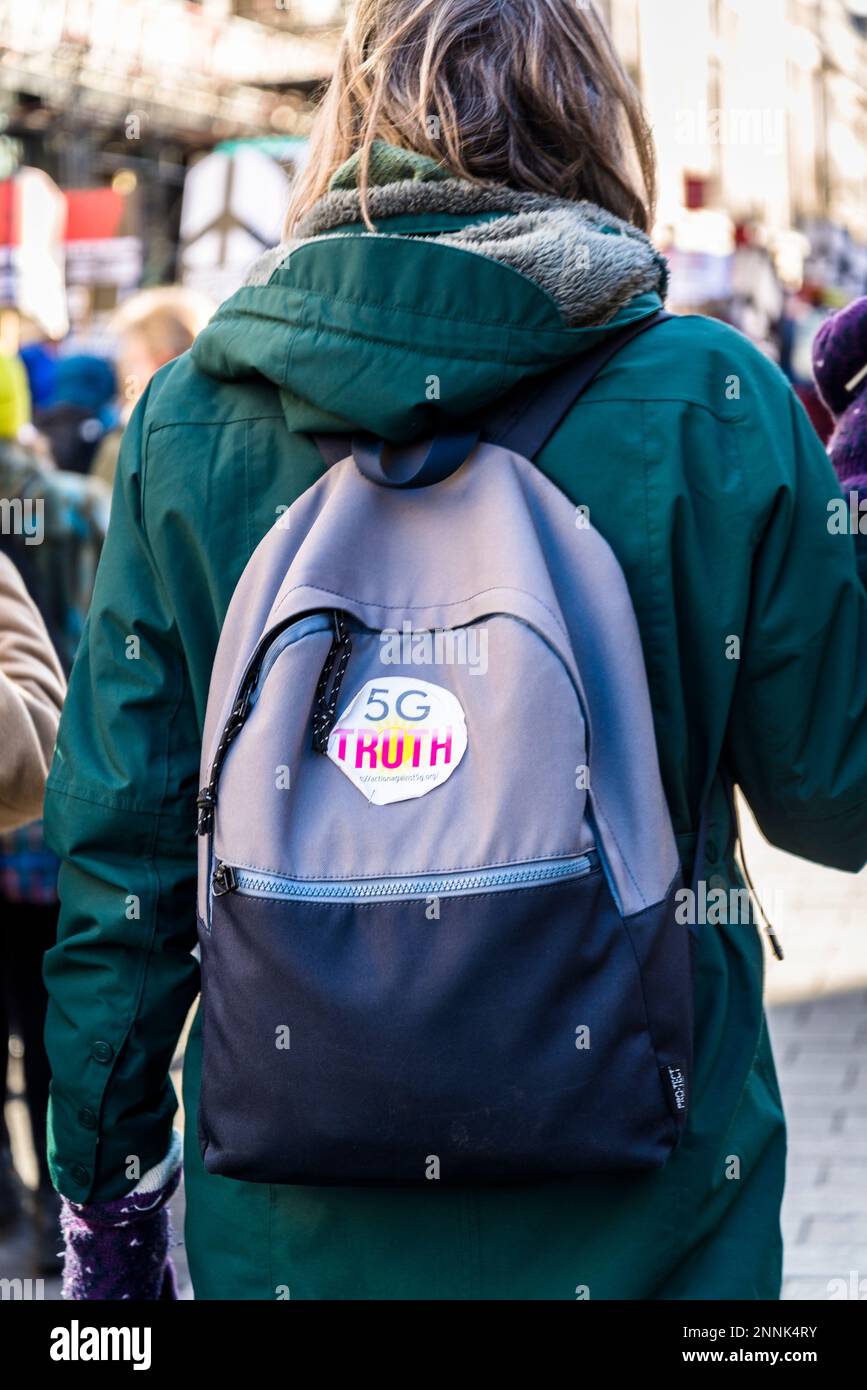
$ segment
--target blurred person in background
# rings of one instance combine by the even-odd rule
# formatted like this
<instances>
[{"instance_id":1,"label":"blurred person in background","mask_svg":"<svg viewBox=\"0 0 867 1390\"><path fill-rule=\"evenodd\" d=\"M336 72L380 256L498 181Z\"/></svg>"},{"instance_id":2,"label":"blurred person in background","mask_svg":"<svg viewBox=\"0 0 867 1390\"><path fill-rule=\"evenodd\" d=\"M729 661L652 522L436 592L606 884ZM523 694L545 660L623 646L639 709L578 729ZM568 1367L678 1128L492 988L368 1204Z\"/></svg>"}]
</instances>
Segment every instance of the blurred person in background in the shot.
<instances>
[{"instance_id":1,"label":"blurred person in background","mask_svg":"<svg viewBox=\"0 0 867 1390\"><path fill-rule=\"evenodd\" d=\"M726 320L743 333L774 361L778 360L778 347L776 329L784 309L785 296L771 255L767 247L761 244L756 227L748 223L739 223L735 232L735 249L733 257L731 298L727 307Z\"/></svg>"},{"instance_id":2,"label":"blurred person in background","mask_svg":"<svg viewBox=\"0 0 867 1390\"><path fill-rule=\"evenodd\" d=\"M44 449L28 444L30 399L22 362L16 358L0 357L0 492L7 521L0 536L0 550L13 561L50 637L56 663L65 674L71 667L83 629L108 518L109 494L103 482L56 468ZM41 821L31 818L30 823L4 827L0 837L0 917L2 921L3 1015L0 1027L5 1048L11 1031L22 1041L26 1099L37 1166L38 1189L27 1203L35 1218L35 1267L39 1273L59 1271L58 1204L47 1169L46 1132L49 1072L43 1037L47 997L42 978L43 957L56 939L58 908L58 859L44 843ZM0 1132L0 1210L6 1210L6 1225L21 1206L22 1189L13 1176L5 1127Z\"/></svg>"},{"instance_id":3,"label":"blurred person in background","mask_svg":"<svg viewBox=\"0 0 867 1390\"><path fill-rule=\"evenodd\" d=\"M834 422L817 389L813 373L813 346L819 330L828 317L830 311L823 306L822 291L805 284L800 292L787 294L785 311L778 325L778 334L780 342L780 364L807 413L822 442L827 445L834 428Z\"/></svg>"},{"instance_id":4,"label":"blurred person in background","mask_svg":"<svg viewBox=\"0 0 867 1390\"><path fill-rule=\"evenodd\" d=\"M0 833L16 829L41 814L46 777L55 742L65 688L62 670L41 618L10 558L0 553L0 737Z\"/></svg>"},{"instance_id":5,"label":"blurred person in background","mask_svg":"<svg viewBox=\"0 0 867 1390\"><path fill-rule=\"evenodd\" d=\"M34 412L34 423L41 434L47 438L57 468L67 472L88 473L100 442L115 420L113 404L116 393L115 373L111 363L98 356L83 353L58 358L55 364L48 401Z\"/></svg>"},{"instance_id":6,"label":"blurred person in background","mask_svg":"<svg viewBox=\"0 0 867 1390\"><path fill-rule=\"evenodd\" d=\"M180 1178L170 1062L198 988L195 815L202 725L217 642L233 591L258 542L326 467L312 435L363 432L401 444L478 414L548 368L577 359L611 332L657 313L667 291L668 267L651 242L656 171L646 117L595 7L565 0L363 0L354 8L291 207L288 243L269 253L183 356L153 377L126 429L91 620L73 673L45 806L51 842L62 858L63 909L58 944L48 957L52 1177L65 1198L67 1295L78 1299L171 1297L167 1204ZM673 318L623 347L539 453L538 466L575 505L586 505L626 576L642 636L666 795L684 865L727 893L741 893L729 781L740 784L768 839L787 851L853 872L867 861L867 600L853 552L815 523L838 488L827 456L780 370L735 330L703 317ZM686 1134L663 1168L648 1173L578 1173L572 1181L458 1188L268 1185L207 1172L196 1129L203 1041L197 1013L184 1062L186 1246L197 1299L274 1299L286 1285L293 1299L575 1299L577 1285L596 1299L778 1299L786 1130L763 1004L763 949L754 924L701 927L695 981L695 1061ZM696 834L707 806L708 836Z\"/></svg>"},{"instance_id":7,"label":"blurred person in background","mask_svg":"<svg viewBox=\"0 0 867 1390\"><path fill-rule=\"evenodd\" d=\"M109 491L104 482L58 466L43 437L34 441L26 379L18 359L0 357L0 496L38 527L37 537L8 529L0 538L0 547L12 555L29 591L41 613L65 671L71 669L89 605L97 564L108 521Z\"/></svg>"},{"instance_id":8,"label":"blurred person in background","mask_svg":"<svg viewBox=\"0 0 867 1390\"><path fill-rule=\"evenodd\" d=\"M113 484L122 433L132 411L155 372L190 348L195 338L211 317L215 305L200 293L180 285L142 290L126 300L111 319L109 330L119 340L116 364L121 401L119 422L101 441L90 471L109 485Z\"/></svg>"},{"instance_id":9,"label":"blurred person in background","mask_svg":"<svg viewBox=\"0 0 867 1390\"><path fill-rule=\"evenodd\" d=\"M817 334L813 349L814 374L820 395L835 421L835 428L829 444L829 454L844 493L855 508L850 507L850 527L857 518L855 540L862 579L867 586L867 298L863 296L825 321Z\"/></svg>"},{"instance_id":10,"label":"blurred person in background","mask_svg":"<svg viewBox=\"0 0 867 1390\"><path fill-rule=\"evenodd\" d=\"M0 835L10 833L41 814L45 783L56 737L65 686L60 665L39 614L10 558L0 553ZM48 1094L48 1068L42 1036L46 1000L41 981L42 952L48 943L40 918L40 908L25 914L13 908L8 914L4 906L0 935L0 1042L4 1048L2 1078L5 1099L9 1019L25 1046L26 1085L44 1111ZM14 1169L4 1110L0 1110L0 1236L18 1222L25 1189ZM44 1150L44 1113L33 1114L34 1142ZM51 1244L57 1246L57 1227L51 1231Z\"/></svg>"},{"instance_id":11,"label":"blurred person in background","mask_svg":"<svg viewBox=\"0 0 867 1390\"><path fill-rule=\"evenodd\" d=\"M39 411L51 405L55 395L57 367L57 345L53 341L37 338L19 348L19 356L26 370L30 392L32 411Z\"/></svg>"}]
</instances>

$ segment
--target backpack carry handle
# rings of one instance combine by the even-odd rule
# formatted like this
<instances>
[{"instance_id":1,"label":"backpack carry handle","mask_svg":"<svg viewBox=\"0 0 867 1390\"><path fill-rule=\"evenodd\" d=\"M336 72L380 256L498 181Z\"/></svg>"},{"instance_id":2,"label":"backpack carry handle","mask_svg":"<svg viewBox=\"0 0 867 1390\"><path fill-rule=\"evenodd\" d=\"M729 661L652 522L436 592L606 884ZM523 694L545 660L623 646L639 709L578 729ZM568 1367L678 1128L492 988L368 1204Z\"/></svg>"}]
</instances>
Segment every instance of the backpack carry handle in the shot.
<instances>
[{"instance_id":1,"label":"backpack carry handle","mask_svg":"<svg viewBox=\"0 0 867 1390\"><path fill-rule=\"evenodd\" d=\"M397 448L374 436L357 434L352 440L352 453L358 469L369 481L391 488L422 488L441 482L460 468L479 441L479 430L441 432L426 444Z\"/></svg>"}]
</instances>

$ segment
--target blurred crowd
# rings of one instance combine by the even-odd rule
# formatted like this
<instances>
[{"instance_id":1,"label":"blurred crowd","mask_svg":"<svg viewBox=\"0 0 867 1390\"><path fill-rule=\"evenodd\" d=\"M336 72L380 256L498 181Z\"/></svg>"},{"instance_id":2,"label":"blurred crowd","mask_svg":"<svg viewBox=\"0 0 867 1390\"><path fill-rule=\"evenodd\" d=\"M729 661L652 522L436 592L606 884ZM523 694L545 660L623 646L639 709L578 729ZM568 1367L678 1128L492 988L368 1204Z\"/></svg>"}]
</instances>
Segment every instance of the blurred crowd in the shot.
<instances>
[{"instance_id":1,"label":"blurred crowd","mask_svg":"<svg viewBox=\"0 0 867 1390\"><path fill-rule=\"evenodd\" d=\"M63 691L87 615L96 569L109 518L111 493L123 429L138 399L156 370L189 348L214 307L199 294L177 286L142 290L125 301L106 326L106 355L96 354L73 334L61 343L48 341L22 322L18 352L0 356L0 699L5 740L16 747L15 761L6 760L0 785L0 1037L21 1051L28 1113L37 1168L37 1187L30 1192L17 1173L3 1111L0 1107L0 1236L28 1221L33 1231L34 1274L57 1273L59 1199L51 1185L45 1157L49 1069L42 1036L47 1002L42 977L42 957L57 935L59 862L43 842L41 822L27 818L40 804Z\"/></svg>"}]
</instances>

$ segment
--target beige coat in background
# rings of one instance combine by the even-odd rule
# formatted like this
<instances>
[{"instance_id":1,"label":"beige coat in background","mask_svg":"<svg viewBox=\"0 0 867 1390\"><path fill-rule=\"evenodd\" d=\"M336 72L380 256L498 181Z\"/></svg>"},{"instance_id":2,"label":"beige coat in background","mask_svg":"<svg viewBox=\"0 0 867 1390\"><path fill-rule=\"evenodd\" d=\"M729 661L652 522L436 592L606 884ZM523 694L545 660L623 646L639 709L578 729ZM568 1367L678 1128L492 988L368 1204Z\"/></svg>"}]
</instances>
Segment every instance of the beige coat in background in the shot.
<instances>
[{"instance_id":1,"label":"beige coat in background","mask_svg":"<svg viewBox=\"0 0 867 1390\"><path fill-rule=\"evenodd\" d=\"M0 831L5 831L40 817L47 774L55 742L65 688L62 671L43 622L11 560L0 553Z\"/></svg>"}]
</instances>

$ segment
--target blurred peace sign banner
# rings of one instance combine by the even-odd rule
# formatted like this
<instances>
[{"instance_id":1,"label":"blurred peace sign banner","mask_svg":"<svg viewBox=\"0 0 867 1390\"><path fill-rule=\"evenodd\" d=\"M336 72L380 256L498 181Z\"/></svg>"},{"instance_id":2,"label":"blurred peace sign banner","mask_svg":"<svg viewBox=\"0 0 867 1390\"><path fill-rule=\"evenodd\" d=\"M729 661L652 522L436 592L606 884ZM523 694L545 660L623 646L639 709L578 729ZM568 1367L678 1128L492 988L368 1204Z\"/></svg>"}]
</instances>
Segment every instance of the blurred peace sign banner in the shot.
<instances>
[{"instance_id":1,"label":"blurred peace sign banner","mask_svg":"<svg viewBox=\"0 0 867 1390\"><path fill-rule=\"evenodd\" d=\"M185 180L180 228L181 246L181 278L184 283L207 294L219 303L241 287L247 272L259 253L281 242L281 227L288 203L289 179L283 165L257 142L237 141L206 156L193 166ZM297 167L299 154L290 161ZM298 141L299 149L306 147L306 142Z\"/></svg>"}]
</instances>

